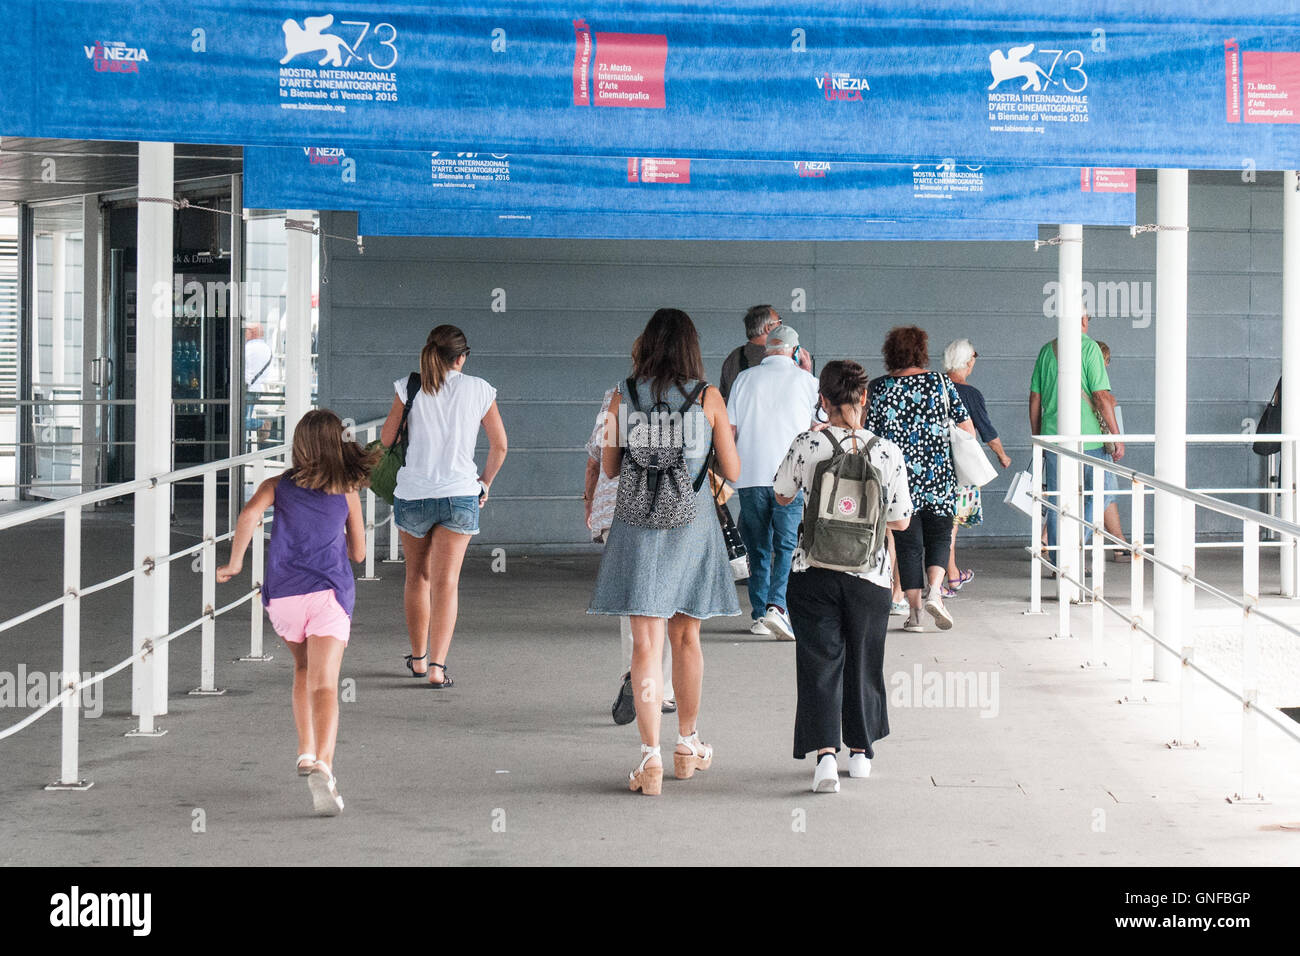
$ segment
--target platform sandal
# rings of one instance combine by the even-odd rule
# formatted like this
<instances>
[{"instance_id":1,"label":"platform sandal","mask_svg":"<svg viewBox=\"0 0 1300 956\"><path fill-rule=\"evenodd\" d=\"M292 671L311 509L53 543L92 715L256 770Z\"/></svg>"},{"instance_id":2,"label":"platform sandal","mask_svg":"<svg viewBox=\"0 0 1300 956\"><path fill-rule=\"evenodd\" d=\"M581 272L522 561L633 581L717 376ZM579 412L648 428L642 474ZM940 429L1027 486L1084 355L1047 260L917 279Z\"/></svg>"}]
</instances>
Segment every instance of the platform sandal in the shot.
<instances>
[{"instance_id":1,"label":"platform sandal","mask_svg":"<svg viewBox=\"0 0 1300 956\"><path fill-rule=\"evenodd\" d=\"M675 775L677 779L689 779L698 770L702 771L710 768L713 756L713 747L703 744L699 739L697 730L688 737L679 735L677 739L677 746L686 746L691 752L686 754L677 751L673 753Z\"/></svg>"},{"instance_id":2,"label":"platform sandal","mask_svg":"<svg viewBox=\"0 0 1300 956\"><path fill-rule=\"evenodd\" d=\"M663 775L663 766L651 767L646 765L651 758L660 758L660 746L649 747L641 744L642 760L636 769L629 774L629 790L634 792L639 790L646 795L661 795Z\"/></svg>"}]
</instances>

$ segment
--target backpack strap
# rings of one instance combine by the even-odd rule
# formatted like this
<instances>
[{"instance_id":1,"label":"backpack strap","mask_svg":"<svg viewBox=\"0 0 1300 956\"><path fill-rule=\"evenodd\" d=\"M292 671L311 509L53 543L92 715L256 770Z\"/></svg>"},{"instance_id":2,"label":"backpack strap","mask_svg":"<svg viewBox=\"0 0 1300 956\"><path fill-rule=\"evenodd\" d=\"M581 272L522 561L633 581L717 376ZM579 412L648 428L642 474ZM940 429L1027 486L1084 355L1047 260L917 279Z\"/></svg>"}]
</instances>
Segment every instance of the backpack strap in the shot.
<instances>
[{"instance_id":1,"label":"backpack strap","mask_svg":"<svg viewBox=\"0 0 1300 956\"><path fill-rule=\"evenodd\" d=\"M679 414L685 414L708 387L708 383L704 382L699 382L695 388L688 396L679 386L679 389L685 397L685 401L679 410Z\"/></svg>"},{"instance_id":2,"label":"backpack strap","mask_svg":"<svg viewBox=\"0 0 1300 956\"><path fill-rule=\"evenodd\" d=\"M829 427L822 430L821 434L825 435L832 444L832 456L839 454L844 454L841 442L833 435Z\"/></svg>"},{"instance_id":3,"label":"backpack strap","mask_svg":"<svg viewBox=\"0 0 1300 956\"><path fill-rule=\"evenodd\" d=\"M642 410L637 392L638 392L636 381L634 377L629 376L625 382L627 389L628 400L631 402L634 411L641 412Z\"/></svg>"}]
</instances>

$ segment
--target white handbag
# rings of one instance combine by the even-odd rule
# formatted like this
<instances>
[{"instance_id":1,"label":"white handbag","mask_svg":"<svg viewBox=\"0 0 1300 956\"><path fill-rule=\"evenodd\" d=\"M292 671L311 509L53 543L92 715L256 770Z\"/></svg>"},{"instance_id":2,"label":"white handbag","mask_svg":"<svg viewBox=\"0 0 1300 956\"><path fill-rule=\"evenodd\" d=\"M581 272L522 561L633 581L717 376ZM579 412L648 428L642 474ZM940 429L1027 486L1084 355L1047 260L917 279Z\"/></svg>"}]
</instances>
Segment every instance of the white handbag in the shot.
<instances>
[{"instance_id":1,"label":"white handbag","mask_svg":"<svg viewBox=\"0 0 1300 956\"><path fill-rule=\"evenodd\" d=\"M964 430L952 420L947 387L949 381L946 376L941 376L941 385L948 422L951 454L958 485L981 487L994 479L998 473L985 455L976 436Z\"/></svg>"},{"instance_id":2,"label":"white handbag","mask_svg":"<svg viewBox=\"0 0 1300 956\"><path fill-rule=\"evenodd\" d=\"M1021 471L1014 476L1004 498L1004 503L1013 507L1031 517L1033 516L1036 505L1033 499L1032 474L1028 471Z\"/></svg>"}]
</instances>

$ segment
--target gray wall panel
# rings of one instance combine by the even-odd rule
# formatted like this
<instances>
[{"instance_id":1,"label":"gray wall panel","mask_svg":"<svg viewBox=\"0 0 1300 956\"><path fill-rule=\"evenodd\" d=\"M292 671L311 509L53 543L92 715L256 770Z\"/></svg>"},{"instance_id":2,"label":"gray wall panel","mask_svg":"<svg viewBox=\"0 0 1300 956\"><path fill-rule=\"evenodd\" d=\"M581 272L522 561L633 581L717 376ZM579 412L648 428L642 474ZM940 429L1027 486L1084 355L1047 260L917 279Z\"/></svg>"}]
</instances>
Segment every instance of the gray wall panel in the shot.
<instances>
[{"instance_id":1,"label":"gray wall panel","mask_svg":"<svg viewBox=\"0 0 1300 956\"><path fill-rule=\"evenodd\" d=\"M790 243L423 239L367 239L364 257L346 242L331 243L323 313L332 327L322 335L327 404L358 419L386 411L391 380L415 367L419 348L432 325L448 321L464 328L473 348L469 369L498 387L512 450L485 518L479 543L585 544L579 497L586 441L602 392L627 372L630 345L655 307L675 304L696 318L709 375L715 382L724 355L742 340L741 316L754 302L772 302L822 363L836 357L855 357L878 376L882 336L895 324L918 322L930 331L932 363L938 367L943 347L952 337L971 337L981 355L973 381L984 392L992 418L1018 468L1028 464L1027 393L1033 360L1042 344L1056 335L1055 319L1044 314L1046 285L1056 280L1056 249L1024 243ZM1189 429L1194 432L1240 432L1243 418L1256 418L1279 373L1280 198L1278 177L1263 173L1257 185L1240 184L1238 175L1192 173L1189 250ZM1117 227L1085 230L1085 279L1092 283L1136 283L1146 316L1104 314L1098 301L1091 333L1113 347L1112 382L1130 432L1150 432L1154 419L1154 303L1156 237ZM1245 450L1217 447L1189 452L1189 472L1195 485L1251 484L1260 480L1260 461ZM1028 520L999 504L1009 476L1001 475L987 490L986 522L969 534L1002 537L1027 533ZM1155 219L1154 174L1139 174L1138 223ZM327 231L344 236L356 223L348 214L330 214ZM1152 449L1132 446L1126 464L1150 470ZM493 289L506 291L506 312L491 311ZM792 310L795 289L803 290L806 312ZM1041 238L1055 236L1056 225L1042 225Z\"/></svg>"}]
</instances>

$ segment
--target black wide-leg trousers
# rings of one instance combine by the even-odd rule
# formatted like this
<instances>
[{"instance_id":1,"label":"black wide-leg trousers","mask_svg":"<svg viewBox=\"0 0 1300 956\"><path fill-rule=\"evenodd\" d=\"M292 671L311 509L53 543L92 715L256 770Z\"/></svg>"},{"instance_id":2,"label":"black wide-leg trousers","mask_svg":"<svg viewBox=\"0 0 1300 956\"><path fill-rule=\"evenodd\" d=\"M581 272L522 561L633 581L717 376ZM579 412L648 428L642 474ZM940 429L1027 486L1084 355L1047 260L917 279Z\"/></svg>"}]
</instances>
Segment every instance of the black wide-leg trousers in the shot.
<instances>
[{"instance_id":1,"label":"black wide-leg trousers","mask_svg":"<svg viewBox=\"0 0 1300 956\"><path fill-rule=\"evenodd\" d=\"M793 754L798 759L827 746L839 750L842 742L852 749L865 751L868 758L874 757L873 744L889 734L883 661L892 590L845 573L819 568L810 568L790 575L787 598L795 637L797 701Z\"/></svg>"}]
</instances>

